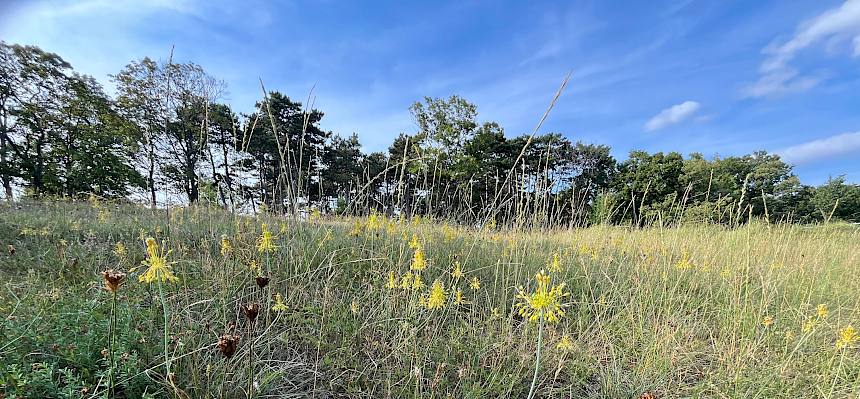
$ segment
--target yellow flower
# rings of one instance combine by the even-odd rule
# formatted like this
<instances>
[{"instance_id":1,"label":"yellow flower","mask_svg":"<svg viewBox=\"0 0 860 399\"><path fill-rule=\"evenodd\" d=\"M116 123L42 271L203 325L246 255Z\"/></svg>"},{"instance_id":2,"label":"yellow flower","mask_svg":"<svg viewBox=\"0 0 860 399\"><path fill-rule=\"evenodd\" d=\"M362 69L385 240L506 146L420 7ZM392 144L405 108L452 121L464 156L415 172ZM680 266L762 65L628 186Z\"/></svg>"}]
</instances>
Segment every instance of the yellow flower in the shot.
<instances>
[{"instance_id":1,"label":"yellow flower","mask_svg":"<svg viewBox=\"0 0 860 399\"><path fill-rule=\"evenodd\" d=\"M371 230L375 230L380 229L381 225L379 218L376 213L374 213L369 216L367 223L367 228Z\"/></svg>"},{"instance_id":2,"label":"yellow flower","mask_svg":"<svg viewBox=\"0 0 860 399\"><path fill-rule=\"evenodd\" d=\"M429 310L438 309L442 309L445 304L447 295L442 284L441 280L435 280L431 287L429 296L427 302L427 306Z\"/></svg>"},{"instance_id":3,"label":"yellow flower","mask_svg":"<svg viewBox=\"0 0 860 399\"><path fill-rule=\"evenodd\" d=\"M839 330L839 337L836 342L836 348L839 349L845 348L851 346L859 341L860 341L860 337L854 327L849 325Z\"/></svg>"},{"instance_id":4,"label":"yellow flower","mask_svg":"<svg viewBox=\"0 0 860 399\"><path fill-rule=\"evenodd\" d=\"M541 270L535 277L537 283L537 287L533 293L526 293L521 288L517 297L520 301L515 306L518 310L521 316L528 319L533 322L540 320L545 320L551 323L556 323L565 314L561 300L570 294L564 292L565 283L554 286L550 286L551 278Z\"/></svg>"},{"instance_id":5,"label":"yellow flower","mask_svg":"<svg viewBox=\"0 0 860 399\"><path fill-rule=\"evenodd\" d=\"M412 270L416 270L418 271L426 269L426 261L424 251L420 247L415 250L410 268Z\"/></svg>"},{"instance_id":6,"label":"yellow flower","mask_svg":"<svg viewBox=\"0 0 860 399\"><path fill-rule=\"evenodd\" d=\"M412 286L411 286L413 290L420 290L425 287L425 285L421 276L417 274L415 274L412 282Z\"/></svg>"},{"instance_id":7,"label":"yellow flower","mask_svg":"<svg viewBox=\"0 0 860 399\"><path fill-rule=\"evenodd\" d=\"M476 290L480 289L480 282L478 278L477 277L473 277L470 283L470 287L472 290Z\"/></svg>"},{"instance_id":8,"label":"yellow flower","mask_svg":"<svg viewBox=\"0 0 860 399\"><path fill-rule=\"evenodd\" d=\"M273 311L278 312L285 311L289 309L287 305L283 302L283 299L280 293L277 293L275 297L275 304L272 308Z\"/></svg>"},{"instance_id":9,"label":"yellow flower","mask_svg":"<svg viewBox=\"0 0 860 399\"><path fill-rule=\"evenodd\" d=\"M817 316L822 319L827 317L829 313L829 309L828 309L827 305L822 303L817 305L816 310Z\"/></svg>"},{"instance_id":10,"label":"yellow flower","mask_svg":"<svg viewBox=\"0 0 860 399\"><path fill-rule=\"evenodd\" d=\"M453 270L451 274L454 279L459 279L463 277L464 277L464 273L462 272L462 268L460 263L459 261L455 261Z\"/></svg>"},{"instance_id":11,"label":"yellow flower","mask_svg":"<svg viewBox=\"0 0 860 399\"><path fill-rule=\"evenodd\" d=\"M353 314L358 314L359 310L359 306L357 302L354 300L353 300L350 305L350 309Z\"/></svg>"},{"instance_id":12,"label":"yellow flower","mask_svg":"<svg viewBox=\"0 0 860 399\"><path fill-rule=\"evenodd\" d=\"M274 252L277 247L273 242L273 238L272 233L268 229L267 225L264 222L262 225L262 232L258 242L257 248L259 252Z\"/></svg>"},{"instance_id":13,"label":"yellow flower","mask_svg":"<svg viewBox=\"0 0 860 399\"><path fill-rule=\"evenodd\" d=\"M564 352L570 352L574 350L574 347L572 342L567 334L564 334L556 346L556 348Z\"/></svg>"},{"instance_id":14,"label":"yellow flower","mask_svg":"<svg viewBox=\"0 0 860 399\"><path fill-rule=\"evenodd\" d=\"M548 266L548 270L551 272L557 273L562 271L560 260L558 253L554 253L553 257Z\"/></svg>"},{"instance_id":15,"label":"yellow flower","mask_svg":"<svg viewBox=\"0 0 860 399\"><path fill-rule=\"evenodd\" d=\"M123 257L127 254L127 250L125 245L121 242L117 242L113 251L115 255L122 258Z\"/></svg>"},{"instance_id":16,"label":"yellow flower","mask_svg":"<svg viewBox=\"0 0 860 399\"><path fill-rule=\"evenodd\" d=\"M772 326L774 323L774 319L772 316L768 315L769 316L765 316L762 322L762 325L767 328L768 327Z\"/></svg>"},{"instance_id":17,"label":"yellow flower","mask_svg":"<svg viewBox=\"0 0 860 399\"><path fill-rule=\"evenodd\" d=\"M147 266L147 270L139 278L139 282L151 283L155 281L168 282L173 282L178 281L178 277L172 274L171 266L173 262L168 262L166 258L171 252L164 253L159 247L154 238L150 237L146 239L146 251L148 258L141 262L142 266Z\"/></svg>"},{"instance_id":18,"label":"yellow flower","mask_svg":"<svg viewBox=\"0 0 860 399\"><path fill-rule=\"evenodd\" d=\"M230 241L226 235L222 235L221 237L220 244L220 252L222 256L227 256L232 249L232 245L231 245Z\"/></svg>"},{"instance_id":19,"label":"yellow flower","mask_svg":"<svg viewBox=\"0 0 860 399\"><path fill-rule=\"evenodd\" d=\"M409 244L408 244L410 248L414 250L418 250L421 246L417 235L415 234L414 233Z\"/></svg>"},{"instance_id":20,"label":"yellow flower","mask_svg":"<svg viewBox=\"0 0 860 399\"><path fill-rule=\"evenodd\" d=\"M812 318L810 318L803 324L802 331L804 333L808 333L814 330L817 324L817 320Z\"/></svg>"},{"instance_id":21,"label":"yellow flower","mask_svg":"<svg viewBox=\"0 0 860 399\"><path fill-rule=\"evenodd\" d=\"M403 289L407 289L411 288L413 278L413 274L410 272L408 272L401 276L400 283L400 288Z\"/></svg>"},{"instance_id":22,"label":"yellow flower","mask_svg":"<svg viewBox=\"0 0 860 399\"><path fill-rule=\"evenodd\" d=\"M454 303L457 305L461 305L466 302L465 301L463 297L463 295L462 290L458 288L455 293L454 296Z\"/></svg>"},{"instance_id":23,"label":"yellow flower","mask_svg":"<svg viewBox=\"0 0 860 399\"><path fill-rule=\"evenodd\" d=\"M396 276L394 272L393 271L389 271L388 276L388 280L386 286L389 289L393 289L397 287Z\"/></svg>"}]
</instances>

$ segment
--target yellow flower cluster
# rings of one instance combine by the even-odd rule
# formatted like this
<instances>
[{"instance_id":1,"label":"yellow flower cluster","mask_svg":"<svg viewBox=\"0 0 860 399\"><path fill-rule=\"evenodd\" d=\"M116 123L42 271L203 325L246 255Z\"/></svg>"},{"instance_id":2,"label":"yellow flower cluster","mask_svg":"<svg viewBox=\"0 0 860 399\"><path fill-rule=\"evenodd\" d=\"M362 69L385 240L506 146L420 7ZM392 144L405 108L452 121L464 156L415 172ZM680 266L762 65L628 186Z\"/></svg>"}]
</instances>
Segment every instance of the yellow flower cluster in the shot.
<instances>
[{"instance_id":1,"label":"yellow flower cluster","mask_svg":"<svg viewBox=\"0 0 860 399\"><path fill-rule=\"evenodd\" d=\"M227 256L230 252L232 250L232 246L230 241L226 235L222 235L221 237L220 244L220 252L222 256Z\"/></svg>"},{"instance_id":2,"label":"yellow flower cluster","mask_svg":"<svg viewBox=\"0 0 860 399\"><path fill-rule=\"evenodd\" d=\"M261 227L262 230L261 235L258 240L257 248L260 253L267 252L274 252L277 247L273 241L273 236L264 222Z\"/></svg>"},{"instance_id":3,"label":"yellow flower cluster","mask_svg":"<svg viewBox=\"0 0 860 399\"><path fill-rule=\"evenodd\" d=\"M542 270L534 277L537 283L537 287L533 293L527 293L520 289L517 297L519 300L515 306L521 316L533 322L540 320L545 320L551 323L557 323L565 313L563 309L562 300L570 294L564 291L565 283L553 286L551 284L551 278Z\"/></svg>"},{"instance_id":4,"label":"yellow flower cluster","mask_svg":"<svg viewBox=\"0 0 860 399\"><path fill-rule=\"evenodd\" d=\"M849 347L859 342L860 342L860 337L854 327L850 325L840 329L836 343L836 348L841 349Z\"/></svg>"},{"instance_id":5,"label":"yellow flower cluster","mask_svg":"<svg viewBox=\"0 0 860 399\"><path fill-rule=\"evenodd\" d=\"M559 255L558 253L555 253L549 263L548 268L549 271L554 273L558 273L562 271L562 268Z\"/></svg>"},{"instance_id":6,"label":"yellow flower cluster","mask_svg":"<svg viewBox=\"0 0 860 399\"><path fill-rule=\"evenodd\" d=\"M171 266L173 262L168 262L166 258L171 252L164 253L159 247L154 238L150 237L146 239L146 247L147 259L142 261L142 265L148 268L139 278L140 282L152 283L156 281L167 282L173 282L178 281L178 277L173 275Z\"/></svg>"},{"instance_id":7,"label":"yellow flower cluster","mask_svg":"<svg viewBox=\"0 0 860 399\"><path fill-rule=\"evenodd\" d=\"M440 280L436 280L431 286L430 293L427 299L427 306L429 310L442 309L445 305L447 294Z\"/></svg>"}]
</instances>

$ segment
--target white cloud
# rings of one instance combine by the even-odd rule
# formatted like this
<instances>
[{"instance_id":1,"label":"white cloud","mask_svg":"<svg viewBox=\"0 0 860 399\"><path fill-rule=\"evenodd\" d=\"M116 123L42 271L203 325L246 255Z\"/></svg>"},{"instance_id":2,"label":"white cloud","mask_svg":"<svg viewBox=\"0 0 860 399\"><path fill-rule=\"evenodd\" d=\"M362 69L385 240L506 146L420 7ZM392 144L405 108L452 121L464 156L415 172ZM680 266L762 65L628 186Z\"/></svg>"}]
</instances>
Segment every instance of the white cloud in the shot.
<instances>
[{"instance_id":1,"label":"white cloud","mask_svg":"<svg viewBox=\"0 0 860 399\"><path fill-rule=\"evenodd\" d=\"M646 131L653 131L682 122L690 117L700 108L700 104L695 101L687 101L673 106L663 110L647 122L644 127Z\"/></svg>"},{"instance_id":2,"label":"white cloud","mask_svg":"<svg viewBox=\"0 0 860 399\"><path fill-rule=\"evenodd\" d=\"M845 133L800 144L776 151L776 153L782 157L784 161L794 164L799 164L808 163L831 157L845 155L860 152L860 131L850 133Z\"/></svg>"},{"instance_id":3,"label":"white cloud","mask_svg":"<svg viewBox=\"0 0 860 399\"><path fill-rule=\"evenodd\" d=\"M763 51L768 56L762 63L759 69L759 80L743 89L743 94L750 97L760 97L807 90L818 84L818 79L799 75L797 70L791 67L789 63L800 51L822 41L836 41L853 40L853 56L860 56L860 0L848 0L839 7L829 10L804 23L800 24L794 36L783 44L770 46Z\"/></svg>"}]
</instances>

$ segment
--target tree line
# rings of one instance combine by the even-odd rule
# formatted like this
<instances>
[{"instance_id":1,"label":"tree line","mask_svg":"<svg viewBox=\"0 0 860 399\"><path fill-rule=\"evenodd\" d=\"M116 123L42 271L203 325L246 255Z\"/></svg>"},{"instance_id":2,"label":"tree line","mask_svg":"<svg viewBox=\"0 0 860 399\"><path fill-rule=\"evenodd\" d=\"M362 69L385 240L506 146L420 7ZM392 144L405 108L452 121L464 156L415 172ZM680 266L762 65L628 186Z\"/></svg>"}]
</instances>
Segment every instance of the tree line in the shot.
<instances>
[{"instance_id":1,"label":"tree line","mask_svg":"<svg viewBox=\"0 0 860 399\"><path fill-rule=\"evenodd\" d=\"M6 200L12 200L17 190L25 196L78 198L92 194L113 199L143 194L152 208L158 205L160 192L179 192L188 204L204 202L235 210L299 213L314 209L324 212L358 214L375 213L450 218L469 223L482 222L541 225L584 225L607 222L639 225L691 221L733 224L754 218L810 223L829 220L860 221L860 187L837 177L817 187L802 184L780 157L763 151L741 156L707 158L701 154L630 152L627 160L615 160L608 146L571 141L560 133L508 137L498 122L479 122L477 107L461 97L425 98L409 108L418 129L397 136L386 151L364 153L356 134L344 137L319 127L324 114L282 93L261 88L261 96L249 114L237 113L223 102L227 85L193 62L154 61L148 57L131 62L111 77L117 93L111 97L93 77L78 73L59 56L34 47L0 42L0 179Z\"/></svg>"}]
</instances>

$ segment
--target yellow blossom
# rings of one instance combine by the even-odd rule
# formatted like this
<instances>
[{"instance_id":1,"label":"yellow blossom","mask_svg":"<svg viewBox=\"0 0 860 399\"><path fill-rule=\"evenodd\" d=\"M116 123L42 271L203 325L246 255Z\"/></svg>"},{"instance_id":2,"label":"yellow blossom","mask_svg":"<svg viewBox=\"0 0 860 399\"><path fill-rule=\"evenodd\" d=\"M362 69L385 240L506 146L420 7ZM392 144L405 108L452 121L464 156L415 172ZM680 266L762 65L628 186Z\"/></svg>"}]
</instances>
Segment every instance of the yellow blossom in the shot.
<instances>
[{"instance_id":1,"label":"yellow blossom","mask_svg":"<svg viewBox=\"0 0 860 399\"><path fill-rule=\"evenodd\" d=\"M142 261L142 265L148 268L139 278L140 282L152 283L156 281L167 282L174 282L179 280L172 272L171 268L172 262L168 262L166 258L171 252L164 253L159 247L154 238L150 237L146 239L146 252L148 258Z\"/></svg>"},{"instance_id":2,"label":"yellow blossom","mask_svg":"<svg viewBox=\"0 0 860 399\"><path fill-rule=\"evenodd\" d=\"M413 290L419 290L424 289L425 285L421 276L417 274L415 274L413 278L412 285L413 286L411 286Z\"/></svg>"},{"instance_id":3,"label":"yellow blossom","mask_svg":"<svg viewBox=\"0 0 860 399\"><path fill-rule=\"evenodd\" d=\"M519 300L515 306L518 310L521 316L528 319L533 322L543 319L551 323L556 323L565 314L561 300L570 294L564 292L565 283L554 286L551 286L551 278L541 270L535 277L537 285L535 291L531 293L527 293L521 289L517 297Z\"/></svg>"},{"instance_id":4,"label":"yellow blossom","mask_svg":"<svg viewBox=\"0 0 860 399\"><path fill-rule=\"evenodd\" d=\"M423 249L419 248L415 249L415 250L410 268L411 270L415 270L420 271L426 269L426 261Z\"/></svg>"},{"instance_id":5,"label":"yellow blossom","mask_svg":"<svg viewBox=\"0 0 860 399\"><path fill-rule=\"evenodd\" d=\"M567 334L564 334L556 346L556 348L564 352L570 352L574 350L574 347L572 342Z\"/></svg>"},{"instance_id":6,"label":"yellow blossom","mask_svg":"<svg viewBox=\"0 0 860 399\"><path fill-rule=\"evenodd\" d=\"M258 240L257 248L259 252L274 252L277 248L273 241L273 236L264 222L261 227L262 230L261 235Z\"/></svg>"},{"instance_id":7,"label":"yellow blossom","mask_svg":"<svg viewBox=\"0 0 860 399\"><path fill-rule=\"evenodd\" d=\"M389 271L388 276L388 280L386 286L389 289L393 289L397 287L396 276L394 272L393 271Z\"/></svg>"},{"instance_id":8,"label":"yellow blossom","mask_svg":"<svg viewBox=\"0 0 860 399\"><path fill-rule=\"evenodd\" d=\"M417 235L413 234L411 239L408 245L411 249L416 250L422 247L420 243Z\"/></svg>"},{"instance_id":9,"label":"yellow blossom","mask_svg":"<svg viewBox=\"0 0 860 399\"><path fill-rule=\"evenodd\" d=\"M275 304L272 308L273 311L278 312L285 311L289 309L287 305L283 302L283 299L280 293L277 293L275 297Z\"/></svg>"},{"instance_id":10,"label":"yellow blossom","mask_svg":"<svg viewBox=\"0 0 860 399\"><path fill-rule=\"evenodd\" d=\"M430 291L427 301L427 305L428 309L440 309L444 307L446 300L447 295L442 284L441 280L436 280L432 285Z\"/></svg>"},{"instance_id":11,"label":"yellow blossom","mask_svg":"<svg viewBox=\"0 0 860 399\"><path fill-rule=\"evenodd\" d=\"M221 237L220 244L220 252L222 256L227 256L232 249L232 246L230 241L226 235L222 235Z\"/></svg>"},{"instance_id":12,"label":"yellow blossom","mask_svg":"<svg viewBox=\"0 0 860 399\"><path fill-rule=\"evenodd\" d=\"M455 261L453 269L451 274L454 279L459 279L463 277L464 277L464 273L462 272L462 268L460 263L459 261Z\"/></svg>"},{"instance_id":13,"label":"yellow blossom","mask_svg":"<svg viewBox=\"0 0 860 399\"><path fill-rule=\"evenodd\" d=\"M480 282L478 278L476 277L471 278L470 287L472 290L476 290L480 289Z\"/></svg>"},{"instance_id":14,"label":"yellow blossom","mask_svg":"<svg viewBox=\"0 0 860 399\"><path fill-rule=\"evenodd\" d=\"M351 312L354 314L358 314L359 310L359 306L357 302L354 300L352 300L350 306Z\"/></svg>"},{"instance_id":15,"label":"yellow blossom","mask_svg":"<svg viewBox=\"0 0 860 399\"><path fill-rule=\"evenodd\" d=\"M772 316L768 315L763 318L762 325L767 328L768 327L772 326L774 323L774 319Z\"/></svg>"},{"instance_id":16,"label":"yellow blossom","mask_svg":"<svg viewBox=\"0 0 860 399\"><path fill-rule=\"evenodd\" d=\"M127 254L127 250L125 245L121 242L117 242L113 251L115 255L122 258L123 257Z\"/></svg>"},{"instance_id":17,"label":"yellow blossom","mask_svg":"<svg viewBox=\"0 0 860 399\"><path fill-rule=\"evenodd\" d=\"M829 309L828 309L827 305L822 303L817 305L816 310L817 316L822 319L827 317L829 313Z\"/></svg>"},{"instance_id":18,"label":"yellow blossom","mask_svg":"<svg viewBox=\"0 0 860 399\"><path fill-rule=\"evenodd\" d=\"M461 305L465 302L462 291L459 287L454 294L454 303L457 305Z\"/></svg>"},{"instance_id":19,"label":"yellow blossom","mask_svg":"<svg viewBox=\"0 0 860 399\"><path fill-rule=\"evenodd\" d=\"M408 272L401 276L400 281L400 288L403 289L407 289L411 288L413 277L413 273L409 272Z\"/></svg>"},{"instance_id":20,"label":"yellow blossom","mask_svg":"<svg viewBox=\"0 0 860 399\"><path fill-rule=\"evenodd\" d=\"M367 228L370 230L376 230L380 228L381 224L378 216L375 212L369 216L367 223Z\"/></svg>"},{"instance_id":21,"label":"yellow blossom","mask_svg":"<svg viewBox=\"0 0 860 399\"><path fill-rule=\"evenodd\" d=\"M817 320L813 318L809 318L803 325L802 330L803 333L808 333L814 330L817 325Z\"/></svg>"},{"instance_id":22,"label":"yellow blossom","mask_svg":"<svg viewBox=\"0 0 860 399\"><path fill-rule=\"evenodd\" d=\"M562 271L561 262L560 263L559 253L554 253L552 259L548 266L548 270L551 272L557 273Z\"/></svg>"},{"instance_id":23,"label":"yellow blossom","mask_svg":"<svg viewBox=\"0 0 860 399\"><path fill-rule=\"evenodd\" d=\"M839 330L839 336L836 342L836 349L842 349L851 346L860 341L860 337L854 327L849 325Z\"/></svg>"}]
</instances>

